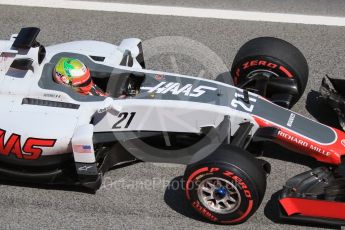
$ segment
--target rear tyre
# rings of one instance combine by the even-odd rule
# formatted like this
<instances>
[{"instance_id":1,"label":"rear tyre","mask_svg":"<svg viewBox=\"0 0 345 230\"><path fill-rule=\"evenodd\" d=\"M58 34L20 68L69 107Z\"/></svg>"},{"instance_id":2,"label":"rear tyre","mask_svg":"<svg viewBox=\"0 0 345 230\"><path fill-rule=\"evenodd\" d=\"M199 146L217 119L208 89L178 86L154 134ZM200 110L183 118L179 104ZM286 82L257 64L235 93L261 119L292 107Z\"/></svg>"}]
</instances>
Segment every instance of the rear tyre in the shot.
<instances>
[{"instance_id":1,"label":"rear tyre","mask_svg":"<svg viewBox=\"0 0 345 230\"><path fill-rule=\"evenodd\" d=\"M264 196L266 185L266 174L261 165L251 154L242 149L232 146L218 148L214 153L202 160L187 166L185 174L185 180L186 196L192 207L201 215L210 221L222 224L237 224L246 221L258 208Z\"/></svg>"},{"instance_id":2,"label":"rear tyre","mask_svg":"<svg viewBox=\"0 0 345 230\"><path fill-rule=\"evenodd\" d=\"M306 60L302 53L293 45L281 39L270 37L259 37L249 41L242 46L235 57L231 70L231 74L235 85L261 95L274 102L284 107L290 108L297 102L304 92L308 79L308 65Z\"/></svg>"}]
</instances>

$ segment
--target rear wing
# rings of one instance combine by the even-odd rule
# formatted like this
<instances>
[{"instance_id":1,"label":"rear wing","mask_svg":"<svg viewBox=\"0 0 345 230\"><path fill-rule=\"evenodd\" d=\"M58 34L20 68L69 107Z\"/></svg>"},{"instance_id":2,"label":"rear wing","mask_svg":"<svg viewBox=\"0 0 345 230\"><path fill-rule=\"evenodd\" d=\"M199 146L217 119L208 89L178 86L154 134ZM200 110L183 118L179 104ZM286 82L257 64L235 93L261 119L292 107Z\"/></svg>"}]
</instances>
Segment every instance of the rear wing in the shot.
<instances>
[{"instance_id":1,"label":"rear wing","mask_svg":"<svg viewBox=\"0 0 345 230\"><path fill-rule=\"evenodd\" d=\"M41 29L34 27L27 27L21 29L19 33L12 35L9 41L4 41L0 42L0 55L3 57L12 57L13 61L10 67L22 70L27 70L32 69L31 67L34 62L41 64L45 57L46 53L45 47L39 44L36 39Z\"/></svg>"},{"instance_id":2,"label":"rear wing","mask_svg":"<svg viewBox=\"0 0 345 230\"><path fill-rule=\"evenodd\" d=\"M0 44L0 54L4 53L11 54L18 54L18 50L21 49L29 49L36 46L39 46L39 44L36 40L37 37L40 31L40 29L35 27L28 27L26 28L22 28L19 33L20 34L13 34L10 39L9 41L5 41L1 43Z\"/></svg>"},{"instance_id":3,"label":"rear wing","mask_svg":"<svg viewBox=\"0 0 345 230\"><path fill-rule=\"evenodd\" d=\"M37 37L40 31L40 29L35 27L28 27L26 28L22 28L17 36L14 41L12 45L12 47L19 49L30 49L31 47L35 47L39 46L39 44L36 40Z\"/></svg>"}]
</instances>

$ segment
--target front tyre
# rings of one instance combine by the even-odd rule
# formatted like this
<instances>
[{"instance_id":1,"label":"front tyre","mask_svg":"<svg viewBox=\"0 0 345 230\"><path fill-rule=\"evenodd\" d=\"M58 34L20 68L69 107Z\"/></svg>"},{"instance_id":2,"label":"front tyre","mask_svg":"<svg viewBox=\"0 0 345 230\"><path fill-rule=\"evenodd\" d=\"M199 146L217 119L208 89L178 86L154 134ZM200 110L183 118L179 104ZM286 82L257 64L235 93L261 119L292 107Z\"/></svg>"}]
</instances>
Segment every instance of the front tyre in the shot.
<instances>
[{"instance_id":1,"label":"front tyre","mask_svg":"<svg viewBox=\"0 0 345 230\"><path fill-rule=\"evenodd\" d=\"M239 50L234 59L231 70L231 74L233 78L235 86L251 91L265 97L275 103L287 108L290 108L297 102L304 92L308 81L308 65L306 60L300 50L293 45L281 39L270 37L259 37L246 42Z\"/></svg>"},{"instance_id":2,"label":"front tyre","mask_svg":"<svg viewBox=\"0 0 345 230\"><path fill-rule=\"evenodd\" d=\"M266 187L266 174L258 161L246 151L236 147L222 147L205 159L188 166L185 173L185 179L186 197L195 210L204 217L213 222L224 224L237 224L246 221L258 208L263 198Z\"/></svg>"}]
</instances>

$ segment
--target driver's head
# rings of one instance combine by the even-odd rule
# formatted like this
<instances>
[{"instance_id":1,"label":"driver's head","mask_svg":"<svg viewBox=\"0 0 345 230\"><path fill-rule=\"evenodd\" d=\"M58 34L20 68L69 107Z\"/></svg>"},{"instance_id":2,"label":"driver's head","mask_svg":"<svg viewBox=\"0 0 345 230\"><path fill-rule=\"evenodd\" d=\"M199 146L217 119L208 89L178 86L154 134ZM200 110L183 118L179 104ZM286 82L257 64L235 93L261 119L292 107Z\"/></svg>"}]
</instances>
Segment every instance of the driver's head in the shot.
<instances>
[{"instance_id":1,"label":"driver's head","mask_svg":"<svg viewBox=\"0 0 345 230\"><path fill-rule=\"evenodd\" d=\"M71 87L78 92L85 95L90 94L90 92L93 87L93 82L90 73L89 69L79 60L74 58L70 58L62 57L58 62L55 67L53 74L53 78L57 83L65 85Z\"/></svg>"}]
</instances>

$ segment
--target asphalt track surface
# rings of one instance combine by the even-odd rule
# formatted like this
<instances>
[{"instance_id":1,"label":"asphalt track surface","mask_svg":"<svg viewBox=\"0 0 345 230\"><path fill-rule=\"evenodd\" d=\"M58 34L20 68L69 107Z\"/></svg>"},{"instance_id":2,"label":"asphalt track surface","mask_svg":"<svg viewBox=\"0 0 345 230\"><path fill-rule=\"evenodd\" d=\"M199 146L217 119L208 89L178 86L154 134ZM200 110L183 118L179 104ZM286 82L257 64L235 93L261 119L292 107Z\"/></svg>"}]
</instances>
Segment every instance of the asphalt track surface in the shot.
<instances>
[{"instance_id":1,"label":"asphalt track surface","mask_svg":"<svg viewBox=\"0 0 345 230\"><path fill-rule=\"evenodd\" d=\"M244 0L240 1L236 0L215 0L211 1L205 0L177 0L173 1L169 0L128 0L124 1L110 0L94 0L101 2L117 2L139 4L152 5L171 6L192 7L199 8L218 9L222 9L252 11L268 12L281 13L288 13L303 14L312 15L335 16L344 16L345 12L344 13L345 2L340 0L326 1L328 0L316 0L311 2L310 0L287 0L283 1L265 0Z\"/></svg>"},{"instance_id":2,"label":"asphalt track surface","mask_svg":"<svg viewBox=\"0 0 345 230\"><path fill-rule=\"evenodd\" d=\"M187 204L180 190L169 189L167 185L176 186L176 179L184 173L184 166L176 166L141 163L111 171L106 176L105 185L95 194L89 194L82 190L61 186L33 186L25 184L13 184L4 182L0 184L0 228L9 229L124 229L283 229L303 229L316 227L293 225L284 225L274 222L275 211L274 202L270 201L282 187L287 179L316 165L314 160L284 150L278 147L272 146L266 149L264 158L272 164L272 172L268 179L268 186L264 200L257 212L246 223L232 227L214 225L202 221ZM311 118L335 124L335 118L328 108L317 99L317 92L324 74L340 78L344 78L345 68L345 48L344 44L345 28L341 27L240 21L132 14L74 10L0 6L0 39L6 39L22 27L29 26L36 26L42 29L39 39L41 43L48 45L67 41L93 39L116 43L127 37L138 37L145 40L161 36L183 36L202 43L215 52L229 68L238 48L247 40L260 36L275 36L286 40L297 46L307 58L310 69L310 78L305 94L293 110ZM173 57L155 57L148 60L148 67L168 71L177 71L186 74L199 74L197 60L190 60L189 64L185 64L185 57ZM344 16L344 2L336 1L325 8L326 1L311 1L304 0L304 4L311 4L312 11L308 7L294 8L298 13L318 13L329 16ZM284 9L288 1L273 6L271 1L266 1L270 6L266 10ZM215 6L224 4L230 9L235 1L228 2L217 0ZM265 10L261 3L249 10ZM167 1L156 1L155 4L168 5ZM238 8L243 11L246 0L242 2ZM201 7L207 7L207 1L200 1ZM196 7L197 1L188 2ZM296 1L289 1L293 5ZM132 0L133 4L139 2Z\"/></svg>"}]
</instances>

